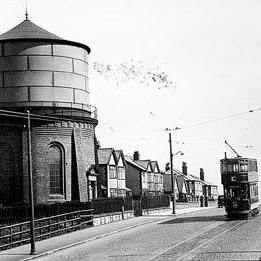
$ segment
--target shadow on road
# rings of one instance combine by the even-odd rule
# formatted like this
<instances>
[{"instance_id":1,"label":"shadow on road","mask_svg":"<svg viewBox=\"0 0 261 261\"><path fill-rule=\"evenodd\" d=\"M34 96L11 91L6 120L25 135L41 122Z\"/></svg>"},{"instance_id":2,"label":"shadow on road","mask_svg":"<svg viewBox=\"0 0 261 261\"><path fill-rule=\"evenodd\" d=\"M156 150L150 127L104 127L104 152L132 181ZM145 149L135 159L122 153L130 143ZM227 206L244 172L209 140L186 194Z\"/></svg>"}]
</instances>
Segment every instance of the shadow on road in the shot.
<instances>
[{"instance_id":1,"label":"shadow on road","mask_svg":"<svg viewBox=\"0 0 261 261\"><path fill-rule=\"evenodd\" d=\"M184 217L176 218L166 221L160 223L158 223L163 225L166 224L185 223L196 222L203 222L224 221L229 221L229 220L226 216L220 215L216 215L218 216L200 216Z\"/></svg>"}]
</instances>

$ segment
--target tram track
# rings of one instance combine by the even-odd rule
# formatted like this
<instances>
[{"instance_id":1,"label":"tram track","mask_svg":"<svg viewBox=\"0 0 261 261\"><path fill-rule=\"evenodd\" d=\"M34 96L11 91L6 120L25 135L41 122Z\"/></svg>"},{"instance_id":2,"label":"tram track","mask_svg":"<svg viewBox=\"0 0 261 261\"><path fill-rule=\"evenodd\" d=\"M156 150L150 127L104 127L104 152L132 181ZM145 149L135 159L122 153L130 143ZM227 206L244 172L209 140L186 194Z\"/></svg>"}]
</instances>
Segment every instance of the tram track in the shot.
<instances>
[{"instance_id":1,"label":"tram track","mask_svg":"<svg viewBox=\"0 0 261 261\"><path fill-rule=\"evenodd\" d=\"M150 261L162 261L173 260L177 261L188 260L193 260L193 253L197 250L206 245L215 239L224 234L236 228L249 220L234 220L236 221L224 222L224 223L214 227L212 227L178 244L172 246L158 255L151 258Z\"/></svg>"}]
</instances>

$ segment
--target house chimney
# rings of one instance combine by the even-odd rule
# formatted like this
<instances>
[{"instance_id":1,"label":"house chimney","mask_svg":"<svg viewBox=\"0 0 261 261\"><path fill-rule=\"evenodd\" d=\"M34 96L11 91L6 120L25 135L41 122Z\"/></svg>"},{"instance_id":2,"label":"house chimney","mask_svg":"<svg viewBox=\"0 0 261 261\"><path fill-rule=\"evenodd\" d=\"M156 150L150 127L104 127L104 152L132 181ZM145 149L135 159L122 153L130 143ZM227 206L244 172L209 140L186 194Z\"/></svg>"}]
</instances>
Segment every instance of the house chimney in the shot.
<instances>
[{"instance_id":1,"label":"house chimney","mask_svg":"<svg viewBox=\"0 0 261 261\"><path fill-rule=\"evenodd\" d=\"M140 155L139 151L134 151L133 158L133 160L140 160Z\"/></svg>"},{"instance_id":2,"label":"house chimney","mask_svg":"<svg viewBox=\"0 0 261 261\"><path fill-rule=\"evenodd\" d=\"M187 163L186 162L182 162L182 173L185 175L187 175Z\"/></svg>"},{"instance_id":3,"label":"house chimney","mask_svg":"<svg viewBox=\"0 0 261 261\"><path fill-rule=\"evenodd\" d=\"M170 170L170 163L168 161L165 166L165 170L166 172Z\"/></svg>"},{"instance_id":4,"label":"house chimney","mask_svg":"<svg viewBox=\"0 0 261 261\"><path fill-rule=\"evenodd\" d=\"M204 172L203 168L200 168L200 180L204 181Z\"/></svg>"}]
</instances>

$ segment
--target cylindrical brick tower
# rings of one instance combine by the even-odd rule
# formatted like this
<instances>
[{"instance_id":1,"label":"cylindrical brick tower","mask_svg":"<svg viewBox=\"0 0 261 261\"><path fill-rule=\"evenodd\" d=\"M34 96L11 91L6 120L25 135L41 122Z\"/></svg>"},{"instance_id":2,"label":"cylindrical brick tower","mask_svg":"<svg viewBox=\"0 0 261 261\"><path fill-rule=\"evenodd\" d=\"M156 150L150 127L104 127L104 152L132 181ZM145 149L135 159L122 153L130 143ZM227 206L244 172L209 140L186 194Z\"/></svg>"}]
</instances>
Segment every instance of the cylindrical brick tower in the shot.
<instances>
[{"instance_id":1,"label":"cylindrical brick tower","mask_svg":"<svg viewBox=\"0 0 261 261\"><path fill-rule=\"evenodd\" d=\"M33 172L35 199L36 203L43 203L57 201L79 200L84 201L88 200L88 180L86 180L86 171L95 164L94 149L94 129L98 122L95 107L91 106L89 102L88 56L91 48L83 44L63 39L45 30L31 22L27 17L24 21L12 29L0 36L0 110L20 112L22 116L14 118L2 115L0 127L0 204L22 202L28 201L27 145L26 122L22 115L28 110L36 116L32 118L32 136Z\"/></svg>"}]
</instances>

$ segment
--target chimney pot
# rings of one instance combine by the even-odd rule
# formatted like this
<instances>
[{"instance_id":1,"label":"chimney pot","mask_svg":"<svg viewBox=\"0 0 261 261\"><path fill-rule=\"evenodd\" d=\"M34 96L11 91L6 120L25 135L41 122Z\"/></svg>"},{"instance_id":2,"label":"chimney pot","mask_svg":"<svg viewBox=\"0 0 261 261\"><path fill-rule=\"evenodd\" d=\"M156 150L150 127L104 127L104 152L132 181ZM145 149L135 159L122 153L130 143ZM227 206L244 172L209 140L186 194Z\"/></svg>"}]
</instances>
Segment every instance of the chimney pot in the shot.
<instances>
[{"instance_id":1,"label":"chimney pot","mask_svg":"<svg viewBox=\"0 0 261 261\"><path fill-rule=\"evenodd\" d=\"M187 175L187 163L186 162L182 162L182 173L185 175Z\"/></svg>"},{"instance_id":2,"label":"chimney pot","mask_svg":"<svg viewBox=\"0 0 261 261\"><path fill-rule=\"evenodd\" d=\"M140 160L140 155L139 151L134 151L133 158L133 160Z\"/></svg>"},{"instance_id":3,"label":"chimney pot","mask_svg":"<svg viewBox=\"0 0 261 261\"><path fill-rule=\"evenodd\" d=\"M204 181L204 172L203 168L200 168L200 180Z\"/></svg>"}]
</instances>

